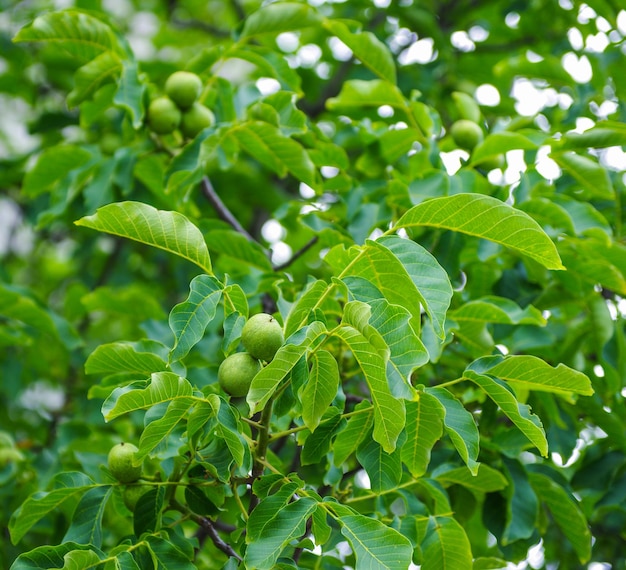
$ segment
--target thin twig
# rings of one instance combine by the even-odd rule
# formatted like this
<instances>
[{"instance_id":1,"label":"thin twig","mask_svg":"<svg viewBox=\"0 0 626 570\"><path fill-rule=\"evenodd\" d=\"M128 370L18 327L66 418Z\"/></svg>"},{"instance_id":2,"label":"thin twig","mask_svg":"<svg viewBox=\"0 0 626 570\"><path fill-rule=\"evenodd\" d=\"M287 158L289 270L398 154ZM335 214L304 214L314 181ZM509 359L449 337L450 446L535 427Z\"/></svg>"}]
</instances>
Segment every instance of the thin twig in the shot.
<instances>
[{"instance_id":1,"label":"thin twig","mask_svg":"<svg viewBox=\"0 0 626 570\"><path fill-rule=\"evenodd\" d=\"M216 37L225 38L230 37L230 33L229 31L199 20L190 19L172 18L172 24L178 28L183 29L198 29Z\"/></svg>"},{"instance_id":2,"label":"thin twig","mask_svg":"<svg viewBox=\"0 0 626 570\"><path fill-rule=\"evenodd\" d=\"M306 244L292 255L291 258L280 264L278 264L273 267L274 271L280 271L288 267L300 257L303 255L312 247L318 242L319 238L317 235L309 240Z\"/></svg>"},{"instance_id":3,"label":"thin twig","mask_svg":"<svg viewBox=\"0 0 626 570\"><path fill-rule=\"evenodd\" d=\"M225 205L219 196L216 192L207 176L203 176L201 183L202 193L211 204L221 219L229 224L238 232L245 236L250 241L256 243L256 241L240 223Z\"/></svg>"}]
</instances>

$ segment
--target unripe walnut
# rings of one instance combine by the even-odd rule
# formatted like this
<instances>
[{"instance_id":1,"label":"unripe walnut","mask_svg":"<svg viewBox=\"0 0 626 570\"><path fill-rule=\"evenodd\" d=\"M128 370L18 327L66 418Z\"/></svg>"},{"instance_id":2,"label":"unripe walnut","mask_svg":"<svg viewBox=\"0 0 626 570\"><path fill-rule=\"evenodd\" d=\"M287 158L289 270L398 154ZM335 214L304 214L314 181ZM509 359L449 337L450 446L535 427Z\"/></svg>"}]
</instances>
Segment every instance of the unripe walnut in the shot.
<instances>
[{"instance_id":1,"label":"unripe walnut","mask_svg":"<svg viewBox=\"0 0 626 570\"><path fill-rule=\"evenodd\" d=\"M165 91L168 97L181 109L188 109L198 98L202 91L203 84L199 76L193 73L185 71L177 71L169 76L165 84Z\"/></svg>"},{"instance_id":2,"label":"unripe walnut","mask_svg":"<svg viewBox=\"0 0 626 570\"><path fill-rule=\"evenodd\" d=\"M261 365L259 361L246 352L238 352L227 357L221 364L218 370L218 381L221 387L229 394L235 397L242 397L247 394L254 376L261 370Z\"/></svg>"},{"instance_id":3,"label":"unripe walnut","mask_svg":"<svg viewBox=\"0 0 626 570\"><path fill-rule=\"evenodd\" d=\"M201 131L213 125L215 121L215 117L211 110L200 103L195 102L188 110L183 112L180 127L180 129L183 135L188 138L193 138L198 135Z\"/></svg>"},{"instance_id":4,"label":"unripe walnut","mask_svg":"<svg viewBox=\"0 0 626 570\"><path fill-rule=\"evenodd\" d=\"M122 442L113 446L109 452L108 457L108 467L111 473L116 479L122 483L130 483L140 479L142 472L142 465L133 465L133 461L138 449L134 444Z\"/></svg>"},{"instance_id":5,"label":"unripe walnut","mask_svg":"<svg viewBox=\"0 0 626 570\"><path fill-rule=\"evenodd\" d=\"M159 134L169 134L176 130L180 123L182 115L180 110L170 98L166 97L159 97L151 102L148 109L148 123L152 131Z\"/></svg>"},{"instance_id":6,"label":"unripe walnut","mask_svg":"<svg viewBox=\"0 0 626 570\"><path fill-rule=\"evenodd\" d=\"M471 151L476 146L482 141L484 137L482 129L478 124L466 119L461 119L452 124L450 131L452 137L456 144L460 147Z\"/></svg>"},{"instance_id":7,"label":"unripe walnut","mask_svg":"<svg viewBox=\"0 0 626 570\"><path fill-rule=\"evenodd\" d=\"M249 318L242 330L242 342L246 350L254 357L268 362L271 361L278 350L284 343L284 337L282 328L278 322L272 315L265 313L259 313Z\"/></svg>"}]
</instances>

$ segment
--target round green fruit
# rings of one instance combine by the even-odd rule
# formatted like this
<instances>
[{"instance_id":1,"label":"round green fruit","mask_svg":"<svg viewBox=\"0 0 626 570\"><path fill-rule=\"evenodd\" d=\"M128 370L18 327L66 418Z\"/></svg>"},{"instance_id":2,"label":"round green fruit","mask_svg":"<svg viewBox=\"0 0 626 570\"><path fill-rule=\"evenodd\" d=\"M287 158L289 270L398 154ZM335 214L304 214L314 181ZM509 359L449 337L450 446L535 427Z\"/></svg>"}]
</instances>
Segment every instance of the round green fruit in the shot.
<instances>
[{"instance_id":1,"label":"round green fruit","mask_svg":"<svg viewBox=\"0 0 626 570\"><path fill-rule=\"evenodd\" d=\"M241 340L246 350L254 357L268 362L271 361L278 350L284 343L284 337L282 328L278 322L272 315L265 313L259 313L249 318L242 330L242 335Z\"/></svg>"},{"instance_id":2,"label":"round green fruit","mask_svg":"<svg viewBox=\"0 0 626 570\"><path fill-rule=\"evenodd\" d=\"M165 91L168 97L181 109L188 109L199 97L203 87L202 81L199 76L193 73L185 71L177 71L169 76L165 84Z\"/></svg>"},{"instance_id":3,"label":"round green fruit","mask_svg":"<svg viewBox=\"0 0 626 570\"><path fill-rule=\"evenodd\" d=\"M130 511L134 512L137 503L141 496L149 490L150 486L148 485L129 485L125 487L123 494L123 500L125 505Z\"/></svg>"},{"instance_id":4,"label":"round green fruit","mask_svg":"<svg viewBox=\"0 0 626 570\"><path fill-rule=\"evenodd\" d=\"M193 105L187 110L183 112L180 127L180 129L183 135L188 138L194 138L203 130L213 125L215 121L215 117L211 110L199 103L193 103Z\"/></svg>"},{"instance_id":5,"label":"round green fruit","mask_svg":"<svg viewBox=\"0 0 626 570\"><path fill-rule=\"evenodd\" d=\"M254 376L261 370L261 365L259 361L246 352L239 352L228 356L221 364L218 370L218 382L225 392L235 397L242 397L247 394Z\"/></svg>"},{"instance_id":6,"label":"round green fruit","mask_svg":"<svg viewBox=\"0 0 626 570\"><path fill-rule=\"evenodd\" d=\"M116 479L122 483L131 483L139 479L142 473L142 465L133 465L133 460L138 450L136 446L130 443L123 442L113 446L109 452L108 457L108 467L111 473Z\"/></svg>"},{"instance_id":7,"label":"round green fruit","mask_svg":"<svg viewBox=\"0 0 626 570\"><path fill-rule=\"evenodd\" d=\"M472 150L476 146L482 141L484 137L482 129L478 124L466 119L461 119L452 124L450 131L452 137L456 144L460 147L468 150Z\"/></svg>"},{"instance_id":8,"label":"round green fruit","mask_svg":"<svg viewBox=\"0 0 626 570\"><path fill-rule=\"evenodd\" d=\"M153 100L150 104L148 110L148 120L151 130L159 134L169 134L176 130L180 123L182 115L180 110L170 98L166 97L160 97Z\"/></svg>"}]
</instances>

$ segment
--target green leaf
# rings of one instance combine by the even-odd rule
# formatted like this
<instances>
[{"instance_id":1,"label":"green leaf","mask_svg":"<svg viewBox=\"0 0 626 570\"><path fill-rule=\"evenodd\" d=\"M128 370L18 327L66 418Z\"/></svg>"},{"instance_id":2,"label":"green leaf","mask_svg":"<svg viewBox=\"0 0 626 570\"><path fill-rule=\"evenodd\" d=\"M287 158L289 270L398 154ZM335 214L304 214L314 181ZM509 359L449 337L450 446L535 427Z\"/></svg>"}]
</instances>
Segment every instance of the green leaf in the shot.
<instances>
[{"instance_id":1,"label":"green leaf","mask_svg":"<svg viewBox=\"0 0 626 570\"><path fill-rule=\"evenodd\" d=\"M420 392L418 400L406 402L406 440L402 447L401 459L407 467L414 478L418 478L425 474L430 460L432 448L441 437L443 432L444 409L439 405L434 396L425 392Z\"/></svg>"},{"instance_id":2,"label":"green leaf","mask_svg":"<svg viewBox=\"0 0 626 570\"><path fill-rule=\"evenodd\" d=\"M210 230L205 236L206 243L210 251L232 257L234 259L239 260L265 271L272 271L272 265L268 258L267 253L259 243L249 241L245 236L233 230L227 229Z\"/></svg>"},{"instance_id":3,"label":"green leaf","mask_svg":"<svg viewBox=\"0 0 626 570\"><path fill-rule=\"evenodd\" d=\"M178 396L170 401L164 414L158 419L151 421L142 432L138 447L139 451L135 455L134 462L139 463L147 456L172 433L188 412L195 403L195 399L190 397L182 397Z\"/></svg>"},{"instance_id":4,"label":"green leaf","mask_svg":"<svg viewBox=\"0 0 626 570\"><path fill-rule=\"evenodd\" d=\"M562 394L575 393L588 396L594 393L590 380L585 374L560 363L555 368L541 359L531 355L511 355L502 357L498 356L481 358L470 365L474 370L501 378L514 387L526 389L553 392Z\"/></svg>"},{"instance_id":5,"label":"green leaf","mask_svg":"<svg viewBox=\"0 0 626 570\"><path fill-rule=\"evenodd\" d=\"M67 101L68 107L73 108L93 96L98 89L108 83L116 81L117 77L122 74L123 64L119 55L111 51L105 51L78 69L74 76L74 87L67 97Z\"/></svg>"},{"instance_id":6,"label":"green leaf","mask_svg":"<svg viewBox=\"0 0 626 570\"><path fill-rule=\"evenodd\" d=\"M170 363L178 361L185 357L193 347L203 338L206 328L215 316L217 307L222 295L223 285L210 275L198 275L190 282L190 293L187 299L173 308L169 316L169 325L175 336L175 343L170 353Z\"/></svg>"},{"instance_id":7,"label":"green leaf","mask_svg":"<svg viewBox=\"0 0 626 570\"><path fill-rule=\"evenodd\" d=\"M78 558L71 555L74 553L86 553L81 561L95 564L101 559L95 551L91 550L91 545L84 545L73 542L65 542L55 546L39 546L25 553L19 555L15 562L11 565L10 570L47 570L65 568L69 570L82 570L90 566L79 566L73 565L72 559L76 560Z\"/></svg>"},{"instance_id":8,"label":"green leaf","mask_svg":"<svg viewBox=\"0 0 626 570\"><path fill-rule=\"evenodd\" d=\"M426 393L434 396L445 413L444 418L444 427L457 451L472 473L476 475L479 465L477 461L479 450L479 436L478 429L472 414L465 408L459 400L450 393L447 389L443 388L432 387L424 389Z\"/></svg>"},{"instance_id":9,"label":"green leaf","mask_svg":"<svg viewBox=\"0 0 626 570\"><path fill-rule=\"evenodd\" d=\"M506 545L520 539L527 539L532 536L536 529L539 510L539 505L537 497L529 482L528 475L523 465L518 461L503 457L509 484L504 491L507 498L506 523L501 541Z\"/></svg>"},{"instance_id":10,"label":"green leaf","mask_svg":"<svg viewBox=\"0 0 626 570\"><path fill-rule=\"evenodd\" d=\"M320 22L320 18L316 11L308 5L290 2L280 2L282 3L270 4L264 6L252 14L246 20L241 35L242 38L248 38L264 34L276 34L300 29L312 26L317 26Z\"/></svg>"},{"instance_id":11,"label":"green leaf","mask_svg":"<svg viewBox=\"0 0 626 570\"><path fill-rule=\"evenodd\" d=\"M344 82L341 90L338 96L329 98L325 105L331 110L340 113L345 113L349 115L366 107L379 107L384 105L388 105L396 109L406 112L408 105L402 93L396 86L391 84L387 81L378 79L369 81L355 79Z\"/></svg>"},{"instance_id":12,"label":"green leaf","mask_svg":"<svg viewBox=\"0 0 626 570\"><path fill-rule=\"evenodd\" d=\"M529 139L519 133L503 131L505 132L493 133L488 135L483 142L478 145L472 152L470 164L474 165L501 155L506 152L519 149L528 150L533 150L537 149L537 145Z\"/></svg>"},{"instance_id":13,"label":"green leaf","mask_svg":"<svg viewBox=\"0 0 626 570\"><path fill-rule=\"evenodd\" d=\"M276 510L270 511L260 505L252 512L248 521L248 529L255 529L255 534L246 536L247 547L244 559L245 567L251 570L273 570L278 559L282 552L289 543L305 534L306 524L307 519L311 516L317 507L317 502L309 498L300 498Z\"/></svg>"},{"instance_id":14,"label":"green leaf","mask_svg":"<svg viewBox=\"0 0 626 570\"><path fill-rule=\"evenodd\" d=\"M585 156L582 156L573 152L557 153L553 152L549 156L581 185L587 190L587 194L592 198L605 199L609 200L613 198L615 193L608 171L597 162Z\"/></svg>"},{"instance_id":15,"label":"green leaf","mask_svg":"<svg viewBox=\"0 0 626 570\"><path fill-rule=\"evenodd\" d=\"M231 453L236 464L244 469L250 460L248 446L245 440L241 434L242 428L229 404L222 398L213 394L207 398L213 409L218 421L216 428L217 433L226 443Z\"/></svg>"},{"instance_id":16,"label":"green leaf","mask_svg":"<svg viewBox=\"0 0 626 570\"><path fill-rule=\"evenodd\" d=\"M549 509L555 521L570 542L577 554L581 563L586 563L591 558L592 536L586 518L579 505L572 495L548 476L540 473L529 473L529 481L539 498Z\"/></svg>"},{"instance_id":17,"label":"green leaf","mask_svg":"<svg viewBox=\"0 0 626 570\"><path fill-rule=\"evenodd\" d=\"M348 420L345 428L338 433L333 444L333 462L335 466L340 466L352 455L363 441L370 435L370 431L374 420L374 415L372 406L366 399L355 406L353 414Z\"/></svg>"},{"instance_id":18,"label":"green leaf","mask_svg":"<svg viewBox=\"0 0 626 570\"><path fill-rule=\"evenodd\" d=\"M400 482L402 474L402 464L400 448L398 447L391 453L386 452L379 443L371 439L358 449L356 455L357 459L366 471L370 480L371 490L376 493L393 489L397 487Z\"/></svg>"},{"instance_id":19,"label":"green leaf","mask_svg":"<svg viewBox=\"0 0 626 570\"><path fill-rule=\"evenodd\" d=\"M308 320L309 316L319 305L324 298L330 286L324 280L316 280L311 283L305 288L296 301L291 307L285 319L285 335L287 338L293 334L309 322Z\"/></svg>"},{"instance_id":20,"label":"green leaf","mask_svg":"<svg viewBox=\"0 0 626 570\"><path fill-rule=\"evenodd\" d=\"M282 134L278 128L268 123L259 121L250 121L236 126L230 132L240 146L254 158L281 177L289 173L312 188L318 188L319 184L316 177L315 167L304 148L296 141Z\"/></svg>"},{"instance_id":21,"label":"green leaf","mask_svg":"<svg viewBox=\"0 0 626 570\"><path fill-rule=\"evenodd\" d=\"M163 507L165 496L165 486L156 486L143 494L137 502L134 513L133 522L133 529L136 536L140 536L144 533L153 533L159 529L161 518L161 512Z\"/></svg>"},{"instance_id":22,"label":"green leaf","mask_svg":"<svg viewBox=\"0 0 626 570\"><path fill-rule=\"evenodd\" d=\"M596 124L596 126L581 133L571 132L566 133L561 140L553 142L553 147L557 148L561 150L597 148L601 148L626 145L626 130L623 123L608 121L603 121Z\"/></svg>"},{"instance_id":23,"label":"green leaf","mask_svg":"<svg viewBox=\"0 0 626 570\"><path fill-rule=\"evenodd\" d=\"M320 321L315 321L287 338L286 342L278 351L271 362L266 366L254 377L247 396L247 400L251 413L254 413L262 408L267 402L281 382L289 373L314 342L327 333L326 327Z\"/></svg>"},{"instance_id":24,"label":"green leaf","mask_svg":"<svg viewBox=\"0 0 626 570\"><path fill-rule=\"evenodd\" d=\"M100 548L102 544L102 520L106 504L113 488L104 486L94 488L87 491L81 498L73 514L72 521L70 526L64 537L63 542L76 542L82 544L90 544Z\"/></svg>"},{"instance_id":25,"label":"green leaf","mask_svg":"<svg viewBox=\"0 0 626 570\"><path fill-rule=\"evenodd\" d=\"M145 114L144 95L147 86L140 80L137 61L124 61L122 72L114 98L114 103L119 106L127 110L134 128L138 129L142 126Z\"/></svg>"},{"instance_id":26,"label":"green leaf","mask_svg":"<svg viewBox=\"0 0 626 570\"><path fill-rule=\"evenodd\" d=\"M302 419L309 430L314 431L319 424L321 417L331 404L336 395L339 384L339 372L337 362L330 352L323 350L319 350L312 354L310 361L311 369L306 383L301 393L300 399L302 403Z\"/></svg>"},{"instance_id":27,"label":"green leaf","mask_svg":"<svg viewBox=\"0 0 626 570\"><path fill-rule=\"evenodd\" d=\"M318 464L324 460L330 448L332 439L334 435L340 427L343 421L339 409L335 407L328 407L315 432L309 434L302 448L301 457L301 461L302 465Z\"/></svg>"},{"instance_id":28,"label":"green leaf","mask_svg":"<svg viewBox=\"0 0 626 570\"><path fill-rule=\"evenodd\" d=\"M197 570L196 566L185 553L180 550L172 541L153 534L146 535L146 540L149 545L155 564L155 570L167 570L175 568L177 570Z\"/></svg>"},{"instance_id":29,"label":"green leaf","mask_svg":"<svg viewBox=\"0 0 626 570\"><path fill-rule=\"evenodd\" d=\"M65 472L57 475L53 481L53 490L46 492L41 492L33 494L24 501L11 517L8 527L13 544L17 544L30 529L36 523L55 509L61 506L66 500L80 496L96 486L92 479L80 472Z\"/></svg>"},{"instance_id":30,"label":"green leaf","mask_svg":"<svg viewBox=\"0 0 626 570\"><path fill-rule=\"evenodd\" d=\"M92 158L92 154L87 150L78 146L69 144L63 144L47 148L40 154L33 168L26 173L21 191L27 196L32 198L53 190L57 183L61 181L73 171L86 164Z\"/></svg>"},{"instance_id":31,"label":"green leaf","mask_svg":"<svg viewBox=\"0 0 626 570\"><path fill-rule=\"evenodd\" d=\"M420 302L431 319L435 330L440 338L445 338L444 322L453 292L447 272L441 266L433 255L414 241L394 236L385 236L376 241L390 250L400 260L413 282L418 292Z\"/></svg>"},{"instance_id":32,"label":"green leaf","mask_svg":"<svg viewBox=\"0 0 626 570\"><path fill-rule=\"evenodd\" d=\"M373 434L374 440L381 444L384 450L390 453L395 449L397 440L404 426L405 420L405 410L403 401L396 399L391 393L387 382L385 370L386 366L385 360L378 354L377 350L358 330L351 326L344 325L334 331L334 335L343 340L352 352L362 370L369 388L371 398L374 408L374 429Z\"/></svg>"},{"instance_id":33,"label":"green leaf","mask_svg":"<svg viewBox=\"0 0 626 570\"><path fill-rule=\"evenodd\" d=\"M301 79L296 70L292 69L286 59L271 49L258 45L251 44L243 46L235 47L230 49L228 53L229 57L242 59L254 64L263 72L264 76L275 78L281 84L281 89L297 93L300 97L302 95L301 84Z\"/></svg>"},{"instance_id":34,"label":"green leaf","mask_svg":"<svg viewBox=\"0 0 626 570\"><path fill-rule=\"evenodd\" d=\"M449 317L458 322L485 323L492 323L513 325L522 324L530 324L540 326L545 326L547 322L540 311L531 305L527 306L523 309L513 301L503 297L487 296L482 298L464 303L459 309L453 310L448 313Z\"/></svg>"},{"instance_id":35,"label":"green leaf","mask_svg":"<svg viewBox=\"0 0 626 570\"><path fill-rule=\"evenodd\" d=\"M126 387L116 388L104 402L102 408L102 413L106 421L110 421L121 415L137 410L149 408L157 404L180 398L186 399L192 396L193 388L187 380L170 372L158 372L152 374L150 384L145 389L130 389Z\"/></svg>"},{"instance_id":36,"label":"green leaf","mask_svg":"<svg viewBox=\"0 0 626 570\"><path fill-rule=\"evenodd\" d=\"M97 553L92 550L73 550L64 555L64 561L63 570L83 570L87 568L97 567L105 556Z\"/></svg>"},{"instance_id":37,"label":"green leaf","mask_svg":"<svg viewBox=\"0 0 626 570\"><path fill-rule=\"evenodd\" d=\"M464 371L463 376L477 385L498 405L503 412L522 432L545 458L548 454L548 445L544 429L540 420L536 415L532 414L528 405L520 403L513 392L501 381L484 374L480 374L469 368Z\"/></svg>"},{"instance_id":38,"label":"green leaf","mask_svg":"<svg viewBox=\"0 0 626 570\"><path fill-rule=\"evenodd\" d=\"M393 57L388 47L373 34L366 31L352 32L344 22L337 20L324 19L323 26L327 31L336 36L345 44L362 63L366 67L381 78L395 85L396 81L396 71Z\"/></svg>"},{"instance_id":39,"label":"green leaf","mask_svg":"<svg viewBox=\"0 0 626 570\"><path fill-rule=\"evenodd\" d=\"M196 264L207 274L212 274L211 262L205 241L200 230L181 214L174 212L158 210L147 204L136 202L128 201L110 204L98 209L95 214L81 218L75 224L133 240L156 247L184 258Z\"/></svg>"},{"instance_id":40,"label":"green leaf","mask_svg":"<svg viewBox=\"0 0 626 570\"><path fill-rule=\"evenodd\" d=\"M535 260L549 269L564 269L554 244L537 223L525 213L510 206L491 196L461 193L455 195L431 199L415 206L405 213L398 221L394 229L409 229L421 226L428 226L457 231L493 241L514 250Z\"/></svg>"},{"instance_id":41,"label":"green leaf","mask_svg":"<svg viewBox=\"0 0 626 570\"><path fill-rule=\"evenodd\" d=\"M121 373L134 373L148 377L154 372L167 370L167 363L156 354L147 351L148 347L141 343L121 342L99 345L90 355L85 362L85 373L90 374L98 374L103 375Z\"/></svg>"},{"instance_id":42,"label":"green leaf","mask_svg":"<svg viewBox=\"0 0 626 570\"><path fill-rule=\"evenodd\" d=\"M421 566L421 570L450 570L471 569L473 558L469 540L463 528L456 519L448 516L429 517L426 534L421 544L423 562Z\"/></svg>"},{"instance_id":43,"label":"green leaf","mask_svg":"<svg viewBox=\"0 0 626 570\"><path fill-rule=\"evenodd\" d=\"M28 41L49 43L61 49L73 57L85 62L90 60L104 52L111 51L123 55L124 52L114 32L110 27L99 19L86 13L75 10L63 10L65 11L50 12L38 17L30 24L21 29L15 36L13 41L18 42Z\"/></svg>"},{"instance_id":44,"label":"green leaf","mask_svg":"<svg viewBox=\"0 0 626 570\"><path fill-rule=\"evenodd\" d=\"M340 516L338 520L341 525L341 532L350 543L356 558L355 570L405 570L409 567L412 560L413 548L408 539L396 530L385 525L381 521L357 514Z\"/></svg>"},{"instance_id":45,"label":"green leaf","mask_svg":"<svg viewBox=\"0 0 626 570\"><path fill-rule=\"evenodd\" d=\"M508 485L508 481L500 472L485 464L480 464L476 474L472 474L468 468L464 467L460 467L437 473L436 480L446 487L454 484L463 486L476 493L489 493L499 491L503 489Z\"/></svg>"},{"instance_id":46,"label":"green leaf","mask_svg":"<svg viewBox=\"0 0 626 570\"><path fill-rule=\"evenodd\" d=\"M458 91L454 91L451 95L461 119L466 119L479 124L481 120L481 113L480 108L474 97L466 93Z\"/></svg>"}]
</instances>

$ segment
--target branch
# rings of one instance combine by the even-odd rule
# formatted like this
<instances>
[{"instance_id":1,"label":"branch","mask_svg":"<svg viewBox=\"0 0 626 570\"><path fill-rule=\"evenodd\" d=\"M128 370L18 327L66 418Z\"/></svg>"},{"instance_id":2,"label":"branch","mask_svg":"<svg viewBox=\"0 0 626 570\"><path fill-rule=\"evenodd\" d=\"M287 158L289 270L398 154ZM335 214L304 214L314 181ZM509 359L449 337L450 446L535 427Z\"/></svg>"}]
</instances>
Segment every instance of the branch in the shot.
<instances>
[{"instance_id":1,"label":"branch","mask_svg":"<svg viewBox=\"0 0 626 570\"><path fill-rule=\"evenodd\" d=\"M269 400L263 409L259 424L261 424L258 435L258 441L255 453L254 463L251 475L253 480L257 479L263 474L265 463L267 450L269 442L269 436L270 424L272 416L273 400ZM255 494L251 492L249 507L249 513L255 508L259 501Z\"/></svg>"},{"instance_id":2,"label":"branch","mask_svg":"<svg viewBox=\"0 0 626 570\"><path fill-rule=\"evenodd\" d=\"M216 37L227 38L231 35L229 31L215 26L211 24L202 21L190 19L172 18L172 24L178 28L183 29L197 29L203 31Z\"/></svg>"},{"instance_id":3,"label":"branch","mask_svg":"<svg viewBox=\"0 0 626 570\"><path fill-rule=\"evenodd\" d=\"M315 236L301 248L293 254L291 258L284 262L273 267L274 271L279 271L284 269L288 267L300 257L303 255L312 247L318 242L319 238L318 236Z\"/></svg>"},{"instance_id":4,"label":"branch","mask_svg":"<svg viewBox=\"0 0 626 570\"><path fill-rule=\"evenodd\" d=\"M318 99L309 103L305 99L299 101L299 106L302 111L311 118L315 118L325 110L326 101L330 98L336 96L339 92L342 85L349 72L354 60L353 58L343 62L338 68L336 72L325 84Z\"/></svg>"},{"instance_id":5,"label":"branch","mask_svg":"<svg viewBox=\"0 0 626 570\"><path fill-rule=\"evenodd\" d=\"M238 232L245 236L250 241L256 243L256 241L239 222L225 205L220 198L213 187L208 177L204 176L201 182L201 186L202 192L205 197L211 204L221 219L229 224Z\"/></svg>"}]
</instances>

